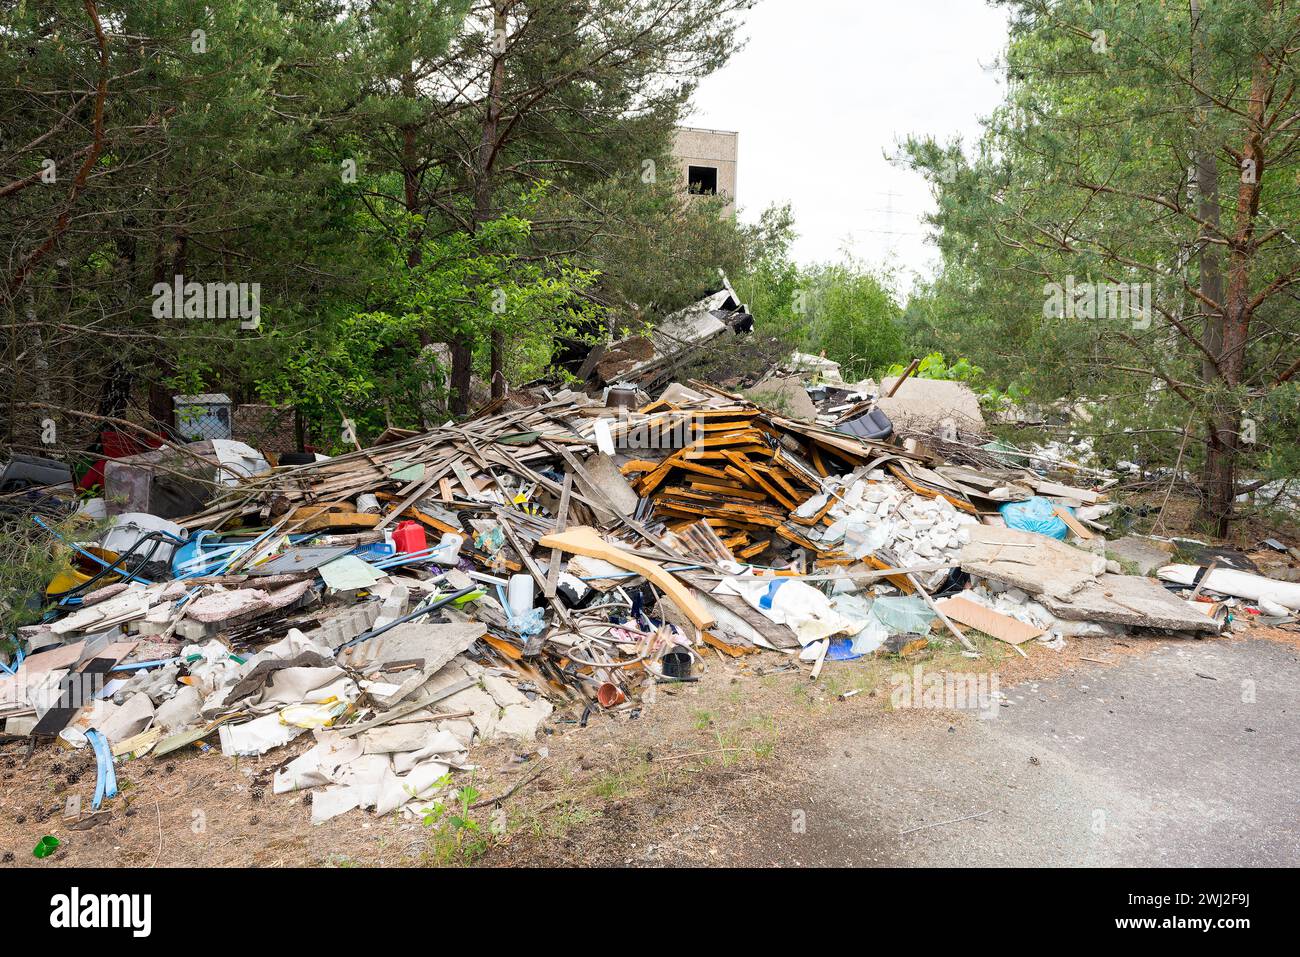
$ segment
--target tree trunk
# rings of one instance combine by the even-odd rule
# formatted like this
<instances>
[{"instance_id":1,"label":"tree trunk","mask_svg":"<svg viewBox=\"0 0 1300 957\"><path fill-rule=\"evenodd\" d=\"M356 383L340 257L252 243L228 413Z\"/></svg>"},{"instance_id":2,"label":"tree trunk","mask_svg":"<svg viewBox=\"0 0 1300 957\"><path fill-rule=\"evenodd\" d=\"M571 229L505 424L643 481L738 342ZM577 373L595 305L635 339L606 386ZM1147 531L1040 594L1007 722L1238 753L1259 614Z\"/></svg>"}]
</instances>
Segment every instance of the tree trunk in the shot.
<instances>
[{"instance_id":1,"label":"tree trunk","mask_svg":"<svg viewBox=\"0 0 1300 957\"><path fill-rule=\"evenodd\" d=\"M1201 339L1208 355L1202 358L1201 381L1212 391L1220 379L1218 359L1222 354L1224 294L1222 267L1218 243L1208 241L1220 225L1219 188L1217 158L1220 146L1209 133L1209 116L1214 104L1208 94L1200 94L1199 101L1201 131L1195 162L1195 172L1198 201L1197 215L1206 225L1201 228L1202 243L1199 258L1199 288L1203 298L1199 310L1206 313ZM1209 507L1210 490L1220 488L1224 484L1223 462L1226 449L1222 445L1222 416L1216 408L1206 409L1206 453L1201 470L1201 488L1205 496L1202 507L1203 517L1213 523L1218 518ZM1192 36L1191 55L1191 72L1194 79L1200 76L1204 85L1209 83L1209 69L1200 69L1201 62L1209 60L1199 36L1202 32L1200 0L1189 0Z\"/></svg>"},{"instance_id":2,"label":"tree trunk","mask_svg":"<svg viewBox=\"0 0 1300 957\"><path fill-rule=\"evenodd\" d=\"M504 43L506 23L503 0L494 0L493 32L491 37L492 65L487 100L487 109L477 156L474 196L474 228L490 217L492 210L492 173L494 168L505 76ZM495 399L504 395L503 357L504 349L504 335L500 329L494 328L490 336L490 376L491 394Z\"/></svg>"},{"instance_id":3,"label":"tree trunk","mask_svg":"<svg viewBox=\"0 0 1300 957\"><path fill-rule=\"evenodd\" d=\"M419 157L417 153L417 131L414 125L408 124L400 127L402 137L401 160L401 169L403 181L403 202L407 213L414 216L421 212L419 189ZM417 227L412 227L407 234L408 250L406 260L408 268L413 271L422 263L421 235ZM418 93L414 74L408 71L402 78L402 93L410 100L414 100ZM418 330L416 338L420 353L432 344L432 335L423 327ZM421 430L427 428L425 393L422 388L417 406ZM424 388L436 388L435 382L429 381Z\"/></svg>"},{"instance_id":4,"label":"tree trunk","mask_svg":"<svg viewBox=\"0 0 1300 957\"><path fill-rule=\"evenodd\" d=\"M1223 300L1222 332L1217 364L1217 378L1211 386L1212 413L1205 473L1204 500L1201 513L1217 536L1227 536L1234 514L1237 465L1242 446L1243 409L1239 389L1245 369L1245 355L1252 315L1251 286L1255 233L1265 165L1262 145L1265 105L1269 84L1270 63L1263 53L1256 58L1247 110L1247 126L1240 154L1241 162L1234 227L1229 247L1227 287Z\"/></svg>"},{"instance_id":5,"label":"tree trunk","mask_svg":"<svg viewBox=\"0 0 1300 957\"><path fill-rule=\"evenodd\" d=\"M414 216L420 212L419 193L419 162L416 145L416 128L412 125L406 125L401 128L402 136L402 148L401 157L404 193L404 205L408 214ZM408 248L407 261L408 267L414 268L422 262L419 231L413 226L408 235ZM408 73L403 79L403 94L413 100L416 95L415 79L413 75Z\"/></svg>"}]
</instances>

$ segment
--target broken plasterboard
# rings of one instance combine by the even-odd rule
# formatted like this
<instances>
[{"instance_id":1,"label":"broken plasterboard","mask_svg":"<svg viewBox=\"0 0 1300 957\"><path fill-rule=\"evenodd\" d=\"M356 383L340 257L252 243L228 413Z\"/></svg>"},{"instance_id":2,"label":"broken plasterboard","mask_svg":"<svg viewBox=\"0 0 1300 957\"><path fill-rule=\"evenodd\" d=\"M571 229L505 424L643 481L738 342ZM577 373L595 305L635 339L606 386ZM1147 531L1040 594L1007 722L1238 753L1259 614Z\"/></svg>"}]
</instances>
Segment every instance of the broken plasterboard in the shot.
<instances>
[{"instance_id":1,"label":"broken plasterboard","mask_svg":"<svg viewBox=\"0 0 1300 957\"><path fill-rule=\"evenodd\" d=\"M396 692L390 695L371 694L382 707L390 708L403 700L424 683L457 655L466 650L480 637L486 633L486 627L478 622L432 623L418 619L397 626L382 634L346 649L339 656L340 662L364 674L383 673L400 684Z\"/></svg>"}]
</instances>

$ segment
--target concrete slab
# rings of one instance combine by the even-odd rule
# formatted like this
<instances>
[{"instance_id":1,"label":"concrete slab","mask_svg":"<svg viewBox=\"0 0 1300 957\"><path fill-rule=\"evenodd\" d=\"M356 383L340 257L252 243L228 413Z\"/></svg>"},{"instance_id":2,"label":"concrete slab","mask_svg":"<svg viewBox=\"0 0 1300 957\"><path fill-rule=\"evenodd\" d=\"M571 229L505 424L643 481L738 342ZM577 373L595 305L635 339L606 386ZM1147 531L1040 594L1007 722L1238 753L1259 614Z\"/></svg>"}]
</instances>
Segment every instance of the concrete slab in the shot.
<instances>
[{"instance_id":1,"label":"concrete slab","mask_svg":"<svg viewBox=\"0 0 1300 957\"><path fill-rule=\"evenodd\" d=\"M1104 574L1096 581L1062 598L1044 594L1038 598L1045 608L1059 618L1077 621L1096 621L1169 630L1217 633L1220 629L1219 622L1202 612L1197 605L1178 598L1152 579L1137 576Z\"/></svg>"},{"instance_id":2,"label":"concrete slab","mask_svg":"<svg viewBox=\"0 0 1300 957\"><path fill-rule=\"evenodd\" d=\"M1105 570L1105 559L1043 535L996 526L965 525L971 540L962 547L960 555L961 569L974 576L989 579L1019 588L1031 595L1066 596L1092 583Z\"/></svg>"},{"instance_id":3,"label":"concrete slab","mask_svg":"<svg viewBox=\"0 0 1300 957\"><path fill-rule=\"evenodd\" d=\"M916 378L912 377L904 381L897 394L890 398L885 397L897 380L893 377L882 379L877 406L899 427L909 426L924 431L934 430L944 419L953 419L960 432L984 432L985 424L976 393L962 382Z\"/></svg>"},{"instance_id":4,"label":"concrete slab","mask_svg":"<svg viewBox=\"0 0 1300 957\"><path fill-rule=\"evenodd\" d=\"M769 376L757 383L747 391L748 397L758 404L791 418L807 422L815 422L818 409L809 397L801 379L794 377Z\"/></svg>"},{"instance_id":5,"label":"concrete slab","mask_svg":"<svg viewBox=\"0 0 1300 957\"><path fill-rule=\"evenodd\" d=\"M1170 543L1149 538L1144 536L1131 535L1112 541L1108 541L1105 546L1107 552L1121 561L1135 564L1139 575L1148 575L1157 568L1172 561L1174 546Z\"/></svg>"}]
</instances>

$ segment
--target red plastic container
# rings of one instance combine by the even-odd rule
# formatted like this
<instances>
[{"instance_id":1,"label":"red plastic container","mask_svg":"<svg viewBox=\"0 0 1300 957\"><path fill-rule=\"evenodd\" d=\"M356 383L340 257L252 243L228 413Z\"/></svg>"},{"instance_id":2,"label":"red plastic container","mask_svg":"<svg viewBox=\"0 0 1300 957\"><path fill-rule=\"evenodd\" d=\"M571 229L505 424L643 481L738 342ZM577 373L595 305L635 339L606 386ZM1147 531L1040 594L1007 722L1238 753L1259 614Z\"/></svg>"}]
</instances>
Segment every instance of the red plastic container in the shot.
<instances>
[{"instance_id":1,"label":"red plastic container","mask_svg":"<svg viewBox=\"0 0 1300 957\"><path fill-rule=\"evenodd\" d=\"M415 521L407 520L399 523L394 531L393 538L397 551L403 553L415 553L427 549L427 541L425 529L421 524Z\"/></svg>"}]
</instances>

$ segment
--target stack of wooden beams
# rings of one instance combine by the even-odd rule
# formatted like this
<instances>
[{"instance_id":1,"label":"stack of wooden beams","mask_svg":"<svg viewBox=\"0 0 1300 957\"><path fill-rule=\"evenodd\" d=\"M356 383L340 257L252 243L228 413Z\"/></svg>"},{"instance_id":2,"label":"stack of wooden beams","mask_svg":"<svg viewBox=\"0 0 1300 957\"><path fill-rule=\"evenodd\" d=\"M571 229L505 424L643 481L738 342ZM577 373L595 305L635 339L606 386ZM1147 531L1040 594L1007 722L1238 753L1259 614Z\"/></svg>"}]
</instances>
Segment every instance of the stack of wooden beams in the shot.
<instances>
[{"instance_id":1,"label":"stack of wooden beams","mask_svg":"<svg viewBox=\"0 0 1300 957\"><path fill-rule=\"evenodd\" d=\"M698 522L712 529L740 562L757 558L780 540L810 550L823 560L836 561L844 557L808 538L807 528L834 523L828 514L835 500L829 496L811 515L799 516L793 513L823 490L823 478L892 458L915 458L896 447L872 443L816 426L781 417L746 400L693 380L691 387L709 396L708 402L672 404L660 400L639 410L639 416L621 424L622 431L645 430L646 434L684 437L682 447L663 451L659 457L635 457L621 467L637 495L652 500L653 514L679 535Z\"/></svg>"}]
</instances>

